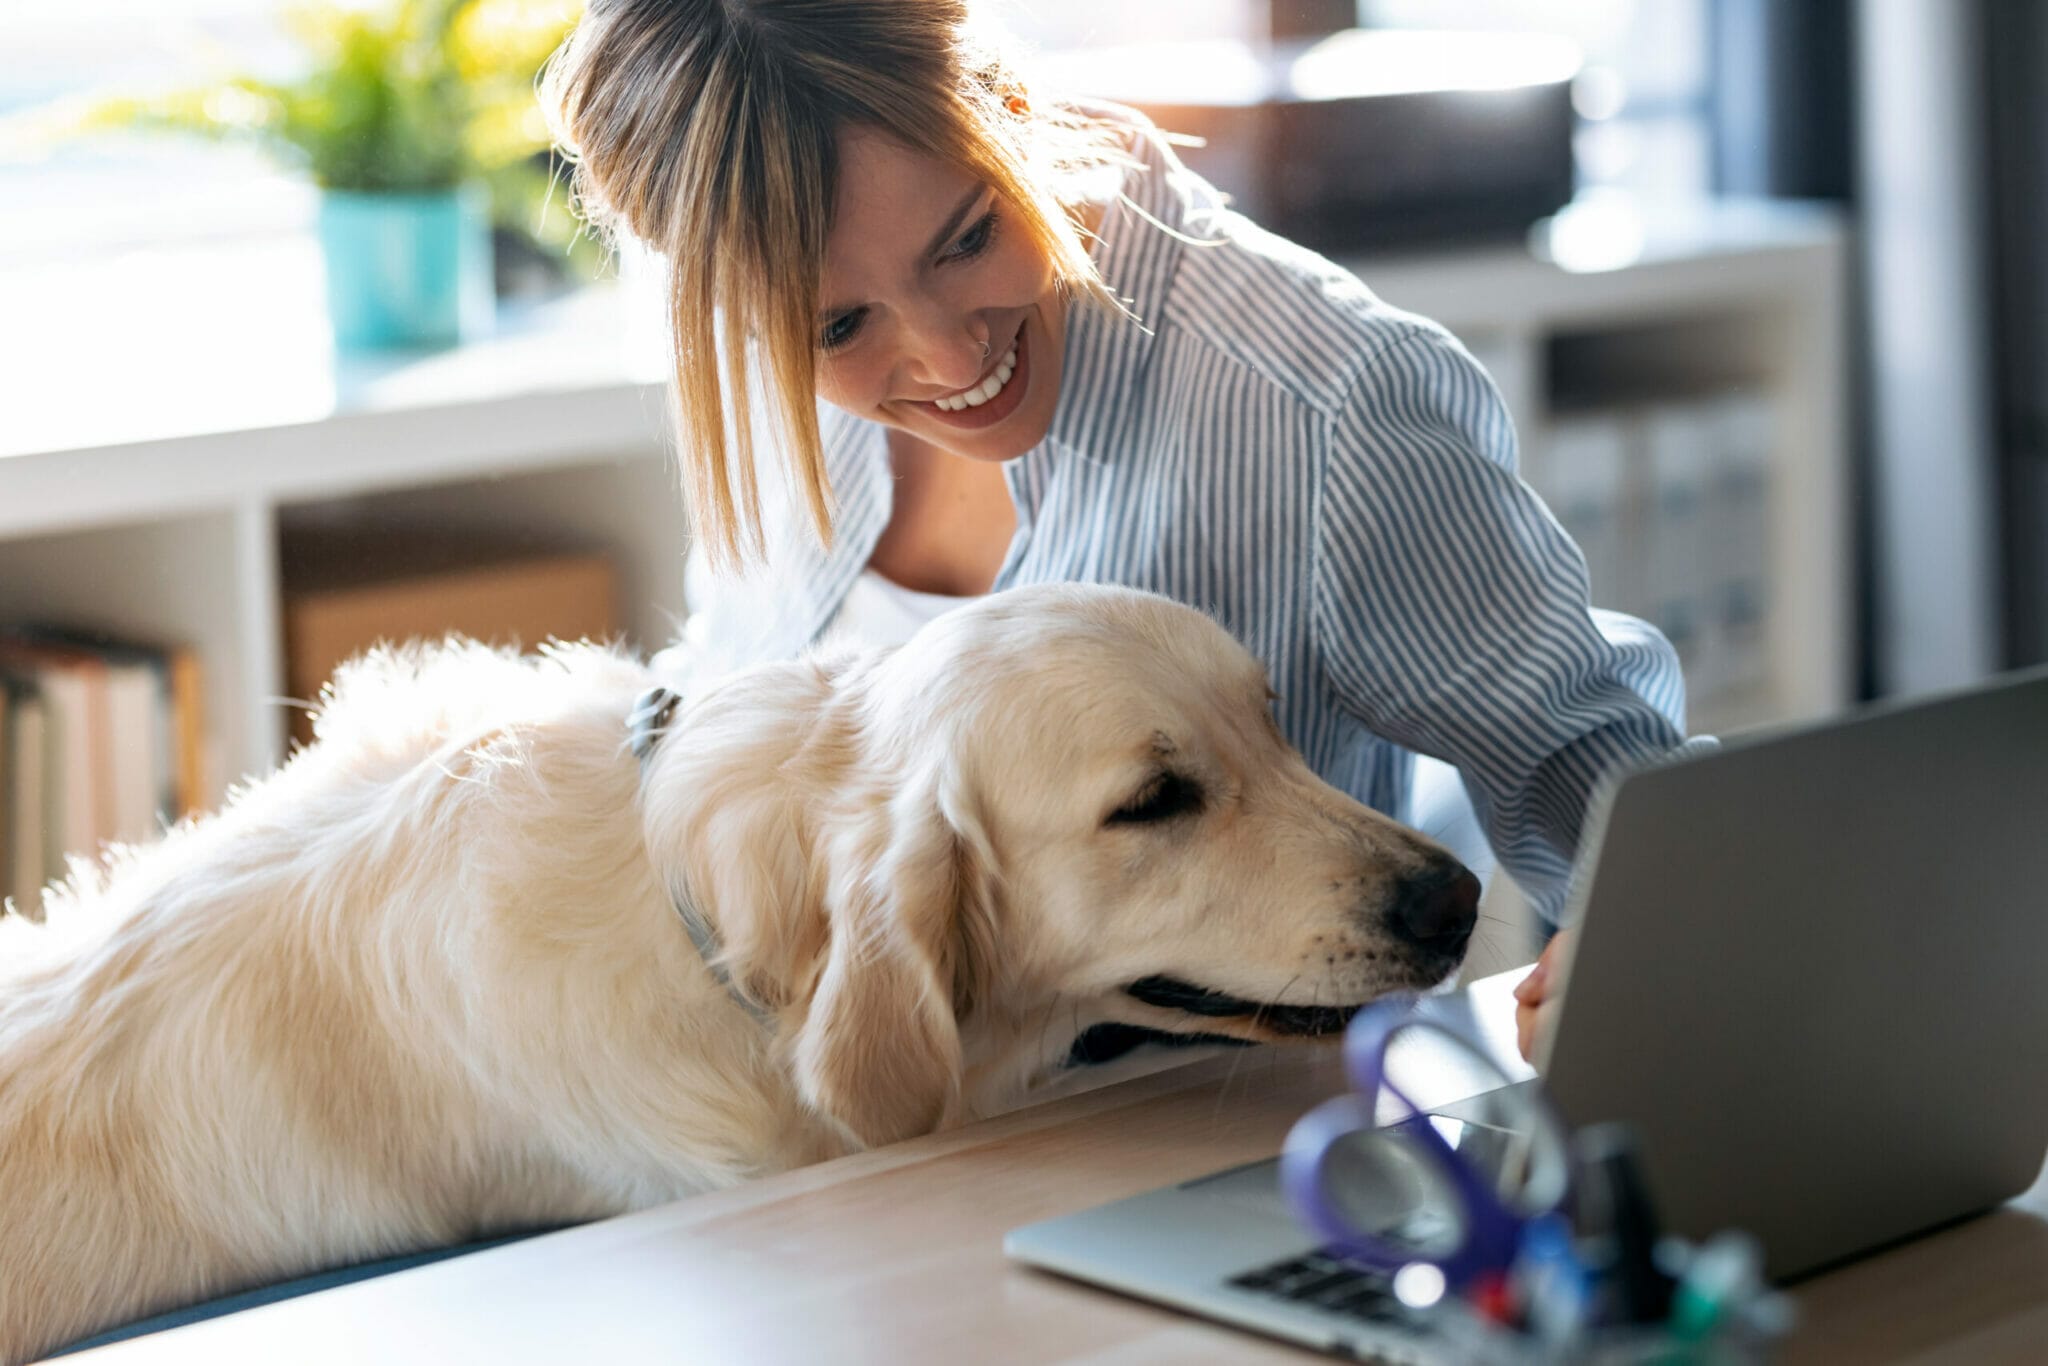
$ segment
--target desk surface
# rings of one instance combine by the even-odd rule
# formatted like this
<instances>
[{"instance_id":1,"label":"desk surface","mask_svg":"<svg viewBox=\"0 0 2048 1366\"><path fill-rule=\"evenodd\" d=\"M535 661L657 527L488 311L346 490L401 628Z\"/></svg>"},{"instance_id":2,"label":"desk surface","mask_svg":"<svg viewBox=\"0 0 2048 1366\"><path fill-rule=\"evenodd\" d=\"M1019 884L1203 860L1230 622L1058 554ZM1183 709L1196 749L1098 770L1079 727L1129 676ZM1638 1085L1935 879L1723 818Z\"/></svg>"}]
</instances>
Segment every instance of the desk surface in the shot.
<instances>
[{"instance_id":1,"label":"desk surface","mask_svg":"<svg viewBox=\"0 0 2048 1366\"><path fill-rule=\"evenodd\" d=\"M1295 1117L1341 1085L1334 1047L1233 1052L1138 1076L968 1127L597 1224L104 1348L80 1362L362 1361L965 1362L1304 1362L1328 1359L1009 1264L999 1248L1006 1229L1274 1153ZM1815 1279L1796 1290L1804 1322L1784 1361L2048 1361L2048 1179L2008 1207ZM1508 974L1472 987L1473 1020L1500 1041L1512 1022Z\"/></svg>"}]
</instances>

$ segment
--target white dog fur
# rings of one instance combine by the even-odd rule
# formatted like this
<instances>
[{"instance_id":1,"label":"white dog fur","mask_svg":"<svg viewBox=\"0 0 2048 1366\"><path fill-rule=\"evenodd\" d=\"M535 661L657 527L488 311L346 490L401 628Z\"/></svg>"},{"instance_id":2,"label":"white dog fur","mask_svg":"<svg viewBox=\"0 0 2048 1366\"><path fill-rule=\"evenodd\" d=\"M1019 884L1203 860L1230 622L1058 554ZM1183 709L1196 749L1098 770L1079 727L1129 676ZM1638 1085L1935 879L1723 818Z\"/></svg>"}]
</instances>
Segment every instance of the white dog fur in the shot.
<instances>
[{"instance_id":1,"label":"white dog fur","mask_svg":"<svg viewBox=\"0 0 2048 1366\"><path fill-rule=\"evenodd\" d=\"M1278 735L1261 666L1200 614L1130 590L1061 586L1003 594L937 620L899 651L847 652L758 667L692 693L643 770L627 749L623 718L650 678L639 664L595 646L560 647L528 660L466 644L375 653L344 672L318 721L316 743L213 815L74 873L47 897L45 923L0 918L0 1361L12 1362L142 1314L320 1268L517 1229L597 1218L934 1129L1014 1102L1058 1067L1078 1033L1101 1021L1265 1039L1283 1015L1196 1015L1135 999L1125 987L1161 975L1309 1018L1453 972L1464 939L1420 946L1387 924L1404 879L1444 875L1445 853L1319 781ZM706 963L678 920L680 896L714 928L741 1004Z\"/></svg>"}]
</instances>

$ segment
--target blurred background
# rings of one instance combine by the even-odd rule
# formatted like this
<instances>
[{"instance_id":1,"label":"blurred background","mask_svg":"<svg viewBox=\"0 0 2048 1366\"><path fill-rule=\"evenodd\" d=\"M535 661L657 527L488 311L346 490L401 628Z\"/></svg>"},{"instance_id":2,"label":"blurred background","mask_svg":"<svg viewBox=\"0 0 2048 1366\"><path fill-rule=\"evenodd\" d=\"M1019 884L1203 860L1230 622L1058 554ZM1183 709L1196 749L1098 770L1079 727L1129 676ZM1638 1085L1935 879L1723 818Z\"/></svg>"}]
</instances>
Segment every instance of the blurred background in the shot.
<instances>
[{"instance_id":1,"label":"blurred background","mask_svg":"<svg viewBox=\"0 0 2048 1366\"><path fill-rule=\"evenodd\" d=\"M1001 0L987 12L1028 46L1040 88L1119 99L1202 141L1185 155L1254 218L1343 262L1390 302L1440 319L1489 366L1522 432L1524 473L1586 550L1598 603L1655 620L1685 657L1694 729L1731 733L1939 688L2048 658L2048 67L2048 6L2025 0ZM684 516L664 450L661 350L643 262L608 259L574 231L529 93L534 72L578 8L551 0L285 6L270 0L70 0L0 9L0 672L0 886L26 897L64 852L136 833L282 758L333 663L378 636L454 629L532 644L548 635L617 634L658 649L680 617Z\"/></svg>"}]
</instances>

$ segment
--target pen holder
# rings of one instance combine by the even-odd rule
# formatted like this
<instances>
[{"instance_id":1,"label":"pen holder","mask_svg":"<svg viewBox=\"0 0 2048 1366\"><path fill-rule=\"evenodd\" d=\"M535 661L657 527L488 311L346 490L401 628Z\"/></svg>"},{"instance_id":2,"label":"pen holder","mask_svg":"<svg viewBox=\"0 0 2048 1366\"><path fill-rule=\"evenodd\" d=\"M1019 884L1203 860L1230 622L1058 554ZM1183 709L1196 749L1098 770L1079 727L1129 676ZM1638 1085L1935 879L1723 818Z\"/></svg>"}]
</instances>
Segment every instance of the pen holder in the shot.
<instances>
[{"instance_id":1,"label":"pen holder","mask_svg":"<svg viewBox=\"0 0 2048 1366\"><path fill-rule=\"evenodd\" d=\"M1795 1323L1791 1301L1770 1289L1760 1277L1761 1255L1753 1238L1729 1231L1695 1246L1674 1238L1660 1239L1655 1259L1667 1279L1667 1294L1658 1300L1654 1319L1638 1322L1591 1319L1583 1311L1592 1302L1579 1298L1572 1313L1546 1312L1544 1287L1522 1284L1519 1311L1511 1316L1482 1312L1480 1305L1497 1310L1501 1295L1480 1295L1479 1302L1451 1295L1425 1315L1450 1349L1449 1359L1484 1366L1544 1366L1591 1363L1601 1366L1736 1366L1765 1361Z\"/></svg>"},{"instance_id":2,"label":"pen holder","mask_svg":"<svg viewBox=\"0 0 2048 1366\"><path fill-rule=\"evenodd\" d=\"M1558 1362L1745 1362L1762 1360L1791 1326L1791 1306L1765 1283L1763 1250L1754 1238L1731 1230L1695 1245L1663 1236L1632 1130L1611 1121L1570 1130L1538 1086L1515 1086L1479 1042L1423 1014L1413 1001L1387 1000L1359 1012L1347 1030L1344 1055L1352 1092L1323 1102L1294 1125L1281 1155L1281 1184L1305 1226L1343 1260L1390 1277L1395 1299L1443 1336L1452 1361L1509 1365ZM1480 1084L1458 1116L1432 1114L1416 1102L1422 1090L1411 1070L1424 1055Z\"/></svg>"}]
</instances>

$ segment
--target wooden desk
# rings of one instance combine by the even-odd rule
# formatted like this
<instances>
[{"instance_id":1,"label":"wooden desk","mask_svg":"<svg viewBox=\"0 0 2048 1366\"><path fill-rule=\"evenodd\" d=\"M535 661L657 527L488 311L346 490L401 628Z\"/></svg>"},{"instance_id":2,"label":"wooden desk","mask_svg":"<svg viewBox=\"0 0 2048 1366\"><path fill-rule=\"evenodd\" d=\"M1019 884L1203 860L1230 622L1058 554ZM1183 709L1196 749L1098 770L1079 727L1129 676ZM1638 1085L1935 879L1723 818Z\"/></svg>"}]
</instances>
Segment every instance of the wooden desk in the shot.
<instances>
[{"instance_id":1,"label":"wooden desk","mask_svg":"<svg viewBox=\"0 0 2048 1366\"><path fill-rule=\"evenodd\" d=\"M1305 1362L1329 1359L1012 1265L999 1250L1006 1229L1274 1153L1296 1116L1341 1086L1334 1047L1226 1053L1098 1088L960 1130L813 1167L735 1189L104 1348L79 1362L751 1362L972 1363ZM1793 1362L2048 1361L2048 1181L2006 1208L1815 1280L1796 1291L1805 1321L1782 1359ZM1471 987L1474 1021L1499 1040L1511 1024L1510 974Z\"/></svg>"}]
</instances>

